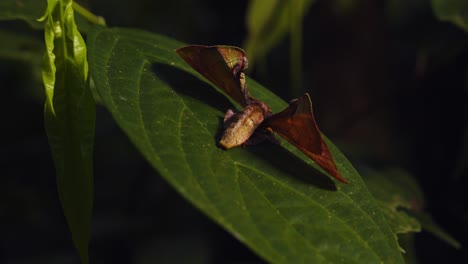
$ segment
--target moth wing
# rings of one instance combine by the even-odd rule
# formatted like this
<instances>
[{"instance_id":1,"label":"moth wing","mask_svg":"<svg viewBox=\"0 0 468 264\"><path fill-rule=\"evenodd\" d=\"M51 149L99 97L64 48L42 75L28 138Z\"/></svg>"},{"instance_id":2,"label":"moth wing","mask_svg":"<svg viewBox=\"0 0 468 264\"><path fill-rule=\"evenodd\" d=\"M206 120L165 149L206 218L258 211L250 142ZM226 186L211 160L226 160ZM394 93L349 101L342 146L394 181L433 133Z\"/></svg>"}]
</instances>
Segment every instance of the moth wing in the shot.
<instances>
[{"instance_id":1,"label":"moth wing","mask_svg":"<svg viewBox=\"0 0 468 264\"><path fill-rule=\"evenodd\" d=\"M348 183L348 181L342 177L337 169L336 164L326 143L323 139L320 131L313 115L310 97L307 93L297 99L291 101L289 106L283 111L273 115L265 121L264 127L272 129L276 133L285 139L300 150L331 175L338 180L344 183Z\"/></svg>"},{"instance_id":2,"label":"moth wing","mask_svg":"<svg viewBox=\"0 0 468 264\"><path fill-rule=\"evenodd\" d=\"M243 72L248 66L248 62L244 51L238 47L230 46L215 46L189 45L176 50L177 54L181 57L191 66L207 79L220 88L243 107L247 106L247 101L250 96L245 83L245 76Z\"/></svg>"}]
</instances>

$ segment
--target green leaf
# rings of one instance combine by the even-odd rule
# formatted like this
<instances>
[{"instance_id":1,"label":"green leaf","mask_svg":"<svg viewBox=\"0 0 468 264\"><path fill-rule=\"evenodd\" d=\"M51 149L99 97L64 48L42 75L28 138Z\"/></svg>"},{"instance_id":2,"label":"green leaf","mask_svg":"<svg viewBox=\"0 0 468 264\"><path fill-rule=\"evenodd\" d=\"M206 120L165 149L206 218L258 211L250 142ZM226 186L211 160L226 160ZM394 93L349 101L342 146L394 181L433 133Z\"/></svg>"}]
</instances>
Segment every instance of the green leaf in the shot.
<instances>
[{"instance_id":1,"label":"green leaf","mask_svg":"<svg viewBox=\"0 0 468 264\"><path fill-rule=\"evenodd\" d=\"M432 0L432 8L435 14L439 20L443 21L447 21L452 23L456 25L462 29L466 32L468 32L468 2L465 0Z\"/></svg>"},{"instance_id":2,"label":"green leaf","mask_svg":"<svg viewBox=\"0 0 468 264\"><path fill-rule=\"evenodd\" d=\"M43 75L46 96L45 111L45 124L56 169L58 191L66 219L72 234L73 241L79 253L83 263L88 263L88 246L93 194L93 168L92 159L95 119L95 104L89 87L88 74L88 66L86 58L86 45L75 24L71 0L48 0L47 10L42 19L46 20L45 27L46 56L44 60Z\"/></svg>"},{"instance_id":3,"label":"green leaf","mask_svg":"<svg viewBox=\"0 0 468 264\"><path fill-rule=\"evenodd\" d=\"M265 57L267 53L280 42L291 29L291 23L297 26L297 21L302 21L302 19L315 0L308 0L286 1L277 0L273 1L269 0L253 0L249 2L247 10L246 22L248 31L248 36L243 46L249 56L249 65L253 66L256 61Z\"/></svg>"},{"instance_id":4,"label":"green leaf","mask_svg":"<svg viewBox=\"0 0 468 264\"><path fill-rule=\"evenodd\" d=\"M147 160L179 193L267 261L273 263L402 263L403 259L394 235L359 175L345 157L331 142L327 141L339 169L350 184L335 183L316 165L292 146L283 142L281 146L267 143L245 148L236 148L226 151L216 147L216 141L221 130L224 112L233 106L227 97L193 76L201 77L176 54L175 50L184 44L165 37L138 30L94 27L88 36L90 72L95 83L99 96L116 121ZM253 96L263 100L276 112L283 109L288 104L248 77L247 81Z\"/></svg>"},{"instance_id":5,"label":"green leaf","mask_svg":"<svg viewBox=\"0 0 468 264\"><path fill-rule=\"evenodd\" d=\"M402 234L421 231L421 227L452 246L456 248L460 248L460 243L440 228L428 214L424 212L424 196L417 183L410 174L400 169L391 169L379 172L374 170L366 169L362 174L365 181L369 189L378 202L394 233L398 234Z\"/></svg>"}]
</instances>

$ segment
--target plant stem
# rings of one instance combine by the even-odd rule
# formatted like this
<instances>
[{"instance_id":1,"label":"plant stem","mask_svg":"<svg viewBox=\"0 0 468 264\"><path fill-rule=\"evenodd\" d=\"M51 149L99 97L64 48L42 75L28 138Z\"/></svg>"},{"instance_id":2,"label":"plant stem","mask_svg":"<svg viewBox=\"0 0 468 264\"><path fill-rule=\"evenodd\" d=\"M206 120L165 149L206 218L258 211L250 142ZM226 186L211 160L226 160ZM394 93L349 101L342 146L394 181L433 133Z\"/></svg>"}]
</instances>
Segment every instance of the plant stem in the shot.
<instances>
[{"instance_id":1,"label":"plant stem","mask_svg":"<svg viewBox=\"0 0 468 264\"><path fill-rule=\"evenodd\" d=\"M290 70L291 86L290 91L292 97L298 96L301 92L302 68L302 62L301 58L302 52L302 17L301 13L304 6L304 0L295 0L289 5L290 23L290 58L291 56L290 65Z\"/></svg>"},{"instance_id":2,"label":"plant stem","mask_svg":"<svg viewBox=\"0 0 468 264\"><path fill-rule=\"evenodd\" d=\"M106 26L105 20L103 17L99 16L97 16L74 1L73 2L73 9L79 14L84 17L89 21L95 24Z\"/></svg>"}]
</instances>

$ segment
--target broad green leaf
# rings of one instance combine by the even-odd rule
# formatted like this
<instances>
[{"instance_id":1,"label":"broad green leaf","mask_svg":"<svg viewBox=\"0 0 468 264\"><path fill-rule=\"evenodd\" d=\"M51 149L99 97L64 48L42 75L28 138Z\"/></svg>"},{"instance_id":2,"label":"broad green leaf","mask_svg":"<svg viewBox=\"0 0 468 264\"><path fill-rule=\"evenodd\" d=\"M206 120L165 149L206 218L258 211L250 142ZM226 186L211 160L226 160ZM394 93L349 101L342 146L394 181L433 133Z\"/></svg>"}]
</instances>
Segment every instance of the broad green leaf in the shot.
<instances>
[{"instance_id":1,"label":"broad green leaf","mask_svg":"<svg viewBox=\"0 0 468 264\"><path fill-rule=\"evenodd\" d=\"M421 228L427 231L456 248L460 247L459 243L434 222L430 216L424 212L424 196L417 183L410 174L400 169L392 169L381 172L367 169L362 174L364 179L369 189L378 202L394 233L403 234L413 232L420 232Z\"/></svg>"},{"instance_id":2,"label":"broad green leaf","mask_svg":"<svg viewBox=\"0 0 468 264\"><path fill-rule=\"evenodd\" d=\"M184 44L165 37L138 30L94 27L88 36L90 73L95 82L99 96L116 121L147 160L179 193L267 261L273 263L402 263L403 259L394 235L359 175L343 155L331 142L327 141L343 176L350 181L349 185L333 182L321 169L290 145L283 142L281 146L267 143L245 148L240 147L225 151L216 146L225 111L233 106L223 94L193 76L201 77L176 54L175 50ZM253 96L263 100L276 112L283 109L287 104L265 88L248 78L247 82Z\"/></svg>"},{"instance_id":3,"label":"broad green leaf","mask_svg":"<svg viewBox=\"0 0 468 264\"><path fill-rule=\"evenodd\" d=\"M296 0L292 1L270 0L250 0L247 10L246 23L248 31L248 36L243 46L249 56L249 64L253 66L256 61L261 59L284 38L286 34L290 32L291 26L291 21L296 26L298 19L300 22L315 0Z\"/></svg>"},{"instance_id":4,"label":"broad green leaf","mask_svg":"<svg viewBox=\"0 0 468 264\"><path fill-rule=\"evenodd\" d=\"M93 194L93 166L92 159L95 119L95 104L89 87L88 74L88 66L86 58L86 45L75 24L71 0L48 0L48 6L43 18L45 22L45 29L46 55L44 60L43 75L46 96L45 111L45 124L55 166L59 196L66 219L72 234L73 241L79 253L83 263L88 263L88 246Z\"/></svg>"},{"instance_id":5,"label":"broad green leaf","mask_svg":"<svg viewBox=\"0 0 468 264\"><path fill-rule=\"evenodd\" d=\"M435 14L439 20L444 21L448 21L456 25L468 33L468 1L464 0L432 0L432 8Z\"/></svg>"}]
</instances>

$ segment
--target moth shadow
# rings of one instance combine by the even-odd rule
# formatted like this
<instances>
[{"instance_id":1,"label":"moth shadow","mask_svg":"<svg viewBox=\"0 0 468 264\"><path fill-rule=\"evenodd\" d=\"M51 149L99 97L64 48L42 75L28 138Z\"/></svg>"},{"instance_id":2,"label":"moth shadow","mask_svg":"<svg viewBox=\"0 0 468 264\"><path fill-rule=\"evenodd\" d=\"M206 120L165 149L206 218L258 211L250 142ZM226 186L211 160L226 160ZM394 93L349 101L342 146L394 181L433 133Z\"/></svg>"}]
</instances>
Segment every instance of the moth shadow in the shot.
<instances>
[{"instance_id":1,"label":"moth shadow","mask_svg":"<svg viewBox=\"0 0 468 264\"><path fill-rule=\"evenodd\" d=\"M277 169L295 177L298 180L306 184L311 185L324 190L335 191L337 190L335 183L330 178L301 159L280 145L268 142L264 142L258 145L244 147L246 149L260 158L265 160Z\"/></svg>"},{"instance_id":2,"label":"moth shadow","mask_svg":"<svg viewBox=\"0 0 468 264\"><path fill-rule=\"evenodd\" d=\"M157 78L168 84L175 92L195 99L211 107L224 113L229 108L234 108L233 104L229 100L229 99L209 84L190 74L178 68L166 64L158 63L152 63L151 67L151 71L155 74Z\"/></svg>"},{"instance_id":3,"label":"moth shadow","mask_svg":"<svg viewBox=\"0 0 468 264\"><path fill-rule=\"evenodd\" d=\"M222 117L218 118L218 124L217 131L214 137L215 143L216 146L226 151L228 151L229 150L225 150L219 143L223 135L225 128L224 122L224 118L225 117L221 118Z\"/></svg>"}]
</instances>

